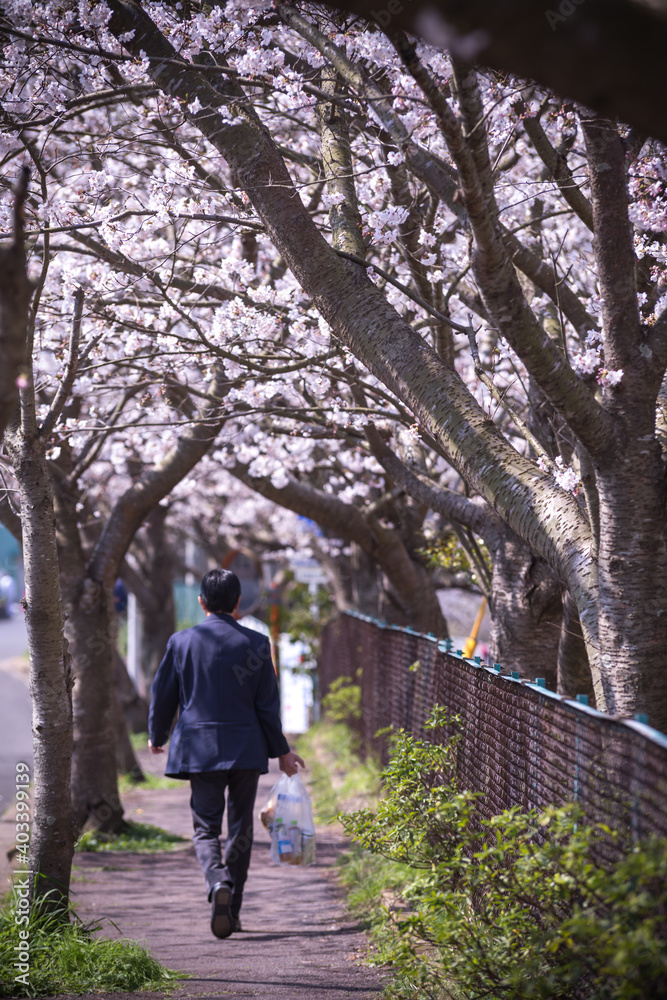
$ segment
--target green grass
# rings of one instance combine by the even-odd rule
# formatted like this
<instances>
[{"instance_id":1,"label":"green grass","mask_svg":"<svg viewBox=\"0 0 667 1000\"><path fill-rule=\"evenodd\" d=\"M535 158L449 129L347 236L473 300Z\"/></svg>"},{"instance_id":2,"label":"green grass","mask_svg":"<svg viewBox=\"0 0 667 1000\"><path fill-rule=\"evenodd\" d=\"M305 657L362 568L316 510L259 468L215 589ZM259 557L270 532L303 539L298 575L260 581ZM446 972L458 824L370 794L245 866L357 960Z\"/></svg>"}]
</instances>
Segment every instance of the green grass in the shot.
<instances>
[{"instance_id":1,"label":"green grass","mask_svg":"<svg viewBox=\"0 0 667 1000\"><path fill-rule=\"evenodd\" d=\"M133 732L129 734L132 747L135 751L147 749L149 736L148 733L144 732L136 733Z\"/></svg>"},{"instance_id":2,"label":"green grass","mask_svg":"<svg viewBox=\"0 0 667 1000\"><path fill-rule=\"evenodd\" d=\"M156 853L176 850L187 842L186 838L166 831L156 826L134 822L127 822L123 832L119 834L104 834L94 831L87 831L81 835L75 847L76 851L103 852Z\"/></svg>"},{"instance_id":3,"label":"green grass","mask_svg":"<svg viewBox=\"0 0 667 1000\"><path fill-rule=\"evenodd\" d=\"M340 812L363 804L370 805L378 799L380 766L373 760L361 760L356 750L356 737L347 726L341 723L331 723L325 719L317 723L306 733L300 736L297 742L297 751L305 759L307 766L306 776L312 796L316 820L321 823L332 822Z\"/></svg>"},{"instance_id":4,"label":"green grass","mask_svg":"<svg viewBox=\"0 0 667 1000\"><path fill-rule=\"evenodd\" d=\"M144 780L138 781L129 774L118 775L118 789L121 794L131 791L142 790L140 791L163 789L175 787L182 787L184 783L180 780L168 778L158 775L154 775L149 772L144 772Z\"/></svg>"},{"instance_id":5,"label":"green grass","mask_svg":"<svg viewBox=\"0 0 667 1000\"><path fill-rule=\"evenodd\" d=\"M406 908L401 892L414 878L407 867L372 854L355 845L338 860L338 872L340 881L346 891L346 901L349 912L367 927L370 933L370 940L367 961L370 965L385 965L395 953L396 926Z\"/></svg>"},{"instance_id":6,"label":"green grass","mask_svg":"<svg viewBox=\"0 0 667 1000\"><path fill-rule=\"evenodd\" d=\"M375 911L387 909L393 910L402 908L400 893L410 881L414 881L414 876L406 866L393 862L355 846L343 855L338 864L338 872L342 883L347 891L347 902L351 912L360 919L372 925Z\"/></svg>"},{"instance_id":7,"label":"green grass","mask_svg":"<svg viewBox=\"0 0 667 1000\"><path fill-rule=\"evenodd\" d=\"M354 844L339 857L337 875L346 895L346 905L350 914L367 928L369 944L365 960L370 967L392 965L392 980L385 988L385 996L400 999L418 995L426 1000L462 1000L462 994L450 979L442 980L442 991L436 996L430 993L415 993L415 985L396 962L401 920L407 915L408 909L402 894L414 882L415 874L408 866L391 861ZM358 738L348 726L325 718L297 740L297 750L306 761L307 767L306 775L316 817L319 822L332 822L340 813L358 809L360 805L374 807L381 797L380 768L378 762L361 760L357 750ZM426 951L422 957L428 961Z\"/></svg>"},{"instance_id":8,"label":"green grass","mask_svg":"<svg viewBox=\"0 0 667 1000\"><path fill-rule=\"evenodd\" d=\"M125 940L111 940L95 936L100 929L100 924L82 924L72 909L64 909L54 916L33 914L26 925L17 924L17 915L10 906L0 911L0 997L45 997L63 993L76 994L106 991L133 992L141 990L163 990L170 989L177 974L163 967L138 943ZM25 940L19 937L19 930L27 931L29 943L29 969L26 983L14 978L22 972L14 968L17 945L23 945Z\"/></svg>"},{"instance_id":9,"label":"green grass","mask_svg":"<svg viewBox=\"0 0 667 1000\"><path fill-rule=\"evenodd\" d=\"M455 981L440 972L436 991L421 984L417 987L411 974L402 968L401 923L411 911L402 894L415 882L415 871L407 866L369 852L354 843L338 860L338 876L346 894L346 902L349 912L367 928L369 942L365 962L372 967L389 966L392 971L392 980L385 986L384 995L395 1000L406 1000L416 995L425 1000L463 1000L466 995L457 986ZM432 960L436 953L426 945L420 951L421 961L426 965ZM489 994L489 1000L493 1000L494 994Z\"/></svg>"}]
</instances>

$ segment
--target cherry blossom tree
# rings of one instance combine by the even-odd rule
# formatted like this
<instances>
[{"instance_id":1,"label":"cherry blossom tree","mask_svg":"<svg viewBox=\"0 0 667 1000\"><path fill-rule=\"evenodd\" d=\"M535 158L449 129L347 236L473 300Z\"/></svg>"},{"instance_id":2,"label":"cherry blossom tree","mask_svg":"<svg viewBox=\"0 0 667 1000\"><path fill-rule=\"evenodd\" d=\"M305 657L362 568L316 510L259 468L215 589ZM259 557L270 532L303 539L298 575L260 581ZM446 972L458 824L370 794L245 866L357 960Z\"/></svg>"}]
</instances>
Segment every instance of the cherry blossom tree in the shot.
<instances>
[{"instance_id":1,"label":"cherry blossom tree","mask_svg":"<svg viewBox=\"0 0 667 1000\"><path fill-rule=\"evenodd\" d=\"M28 341L19 357L22 370L17 412L13 411L6 437L6 444L16 476L19 515L8 505L6 493L3 506L4 520L22 544L25 575L25 594L22 600L30 650L30 686L32 698L33 764L34 770L33 823L31 828L28 867L35 875L29 888L31 898L57 914L62 912L62 902L68 895L74 841L70 805L70 770L73 738L71 661L64 633L64 617L59 582L57 545L53 513L53 496L47 468L46 447L48 437L36 413L33 369L26 357L30 358L34 333L34 310L30 316L26 311L21 333ZM9 266L8 273L17 283L16 298L27 283L23 246L14 245L14 261L20 261L19 271ZM76 343L80 327L82 297L77 295L72 322L71 342ZM63 401L63 393L55 393L46 419L55 420ZM27 177L24 173L22 198L27 190ZM37 299L44 283L40 281L35 289Z\"/></svg>"},{"instance_id":2,"label":"cherry blossom tree","mask_svg":"<svg viewBox=\"0 0 667 1000\"><path fill-rule=\"evenodd\" d=\"M647 709L660 725L666 697L656 665L664 654L664 540L660 394L664 371L664 182L662 149L521 81L475 70L455 56L359 22L347 22L314 6L243 4L170 7L113 0L107 5L12 7L11 81L57 49L67 71L16 109L8 133L28 140L8 147L7 164L47 136L67 146L80 115L98 130L79 158L80 198L73 198L74 177L61 168L51 227L62 230L62 251L89 255L96 296L113 331L129 329L160 344L151 366L171 351L194 351L203 368L214 359L226 367L225 402L236 419L217 461L268 497L311 516L313 495L328 494L319 521L334 533L359 521L338 493L346 486L321 477L322 440L347 441L384 471L385 512L405 494L460 526L471 546L484 537L493 556L495 621L513 607L511 581L520 578L528 624L548 620L564 665L582 662L581 644L571 642L579 622L599 706L620 712ZM375 500L351 465L354 506L369 528L364 506ZM640 531L627 538L628 512L637 508ZM566 615L552 613L564 591ZM134 344L125 333L124 357Z\"/></svg>"},{"instance_id":3,"label":"cherry blossom tree","mask_svg":"<svg viewBox=\"0 0 667 1000\"><path fill-rule=\"evenodd\" d=\"M397 165L404 160L414 179L435 195L451 228L461 219L471 243L471 269L487 323L509 343L577 457L583 489L577 497L559 487L554 458L523 421L545 469L504 434L455 371L399 313L384 291L368 279L367 260L323 239L295 188L284 158L226 56L244 67L248 44L237 58L226 31L239 32L238 20L226 25L219 8L213 8L205 54L198 35L193 49L183 22L152 8L159 24L149 18L146 5L112 0L107 29L132 54L146 58L148 75L225 159L236 187L244 190L278 250L336 335L414 414L470 486L491 505L501 520L557 573L577 607L599 705L617 713L645 707L659 725L665 714L664 674L650 669L664 654L664 466L656 431L656 402L664 374L665 350L660 240L652 256L655 266L639 268L628 207L627 151L618 129L610 122L590 116L568 121L568 113L554 124L567 150L567 129L575 128L580 142L574 156L589 169L588 196L576 182L554 176L553 189L576 228L592 220L594 235L587 262L591 268L588 309L557 267L546 267L502 220L495 177L504 146L514 145L513 133L496 135L488 122L478 76L471 67L453 58L449 72L440 53L420 52L406 39L394 47L373 30L350 42L334 22L323 26L286 5L276 7L280 23L303 41L272 45L271 33L260 24L251 33L275 67L277 51L291 53L292 73L307 44L335 72L362 103ZM572 365L565 331L560 342L552 338L518 278L517 267L558 307L562 326L581 339L598 330L602 346L596 394ZM377 241L407 218L408 209L393 205L369 220ZM539 96L515 117L541 120L550 98ZM420 110L408 110L415 98L429 107L429 121L420 128ZM629 539L626 528L630 509L643 530ZM558 152L547 132L542 165L549 177L549 149ZM447 88L437 84L447 73L459 113L447 100ZM647 297L644 303L637 301L636 270ZM500 87L496 106L510 103ZM248 20L261 21L260 11L245 12ZM360 63L367 51L373 56L370 67ZM645 531L656 543L648 555ZM333 182L349 173L344 162ZM648 232L659 231L659 211ZM345 229L345 212L333 212ZM189 21L201 27L203 14Z\"/></svg>"},{"instance_id":4,"label":"cherry blossom tree","mask_svg":"<svg viewBox=\"0 0 667 1000\"><path fill-rule=\"evenodd\" d=\"M165 430L145 462L136 463L131 476L117 477L115 497L94 495L110 483L101 473L102 453L121 413L129 419L124 403L136 396L136 387L115 400L106 414L99 394L87 407L75 391L76 374L84 367L99 336L93 334L86 345L80 343L84 295L80 288L74 292L74 315L62 380L49 403L36 407L32 368L21 398L24 414L21 425L8 431L6 456L18 487L26 574L26 606L36 706L40 704L41 677L53 701L55 687L48 679L54 642L60 649L61 680L70 690L67 647L63 658L61 591L67 619L65 630L74 664L74 749L72 783L75 829L87 821L108 830L118 828L123 818L116 787L116 716L112 671L115 642L113 606L113 586L126 551L143 520L209 448L222 421L220 416L221 380L214 374L193 421L179 434L169 434L168 414L163 417ZM1 511L4 522L13 529L16 516L6 498ZM79 412L74 433L68 433L68 408ZM54 552L50 563L48 536L51 531ZM110 450L122 448L128 443L111 441ZM61 811L67 808L68 794L60 798ZM38 333L41 325L38 313L34 324ZM64 711L59 726L64 726L68 716ZM81 419L84 406L89 423ZM51 770L58 763L51 757Z\"/></svg>"},{"instance_id":5,"label":"cherry blossom tree","mask_svg":"<svg viewBox=\"0 0 667 1000\"><path fill-rule=\"evenodd\" d=\"M163 214L161 189L155 182L151 163L138 173L135 165L146 160L141 140L142 118L118 123L113 135L119 144L114 166L136 191L133 216L140 223L128 241L115 229L116 196L96 167L96 154L85 146L109 138L108 107L118 95L107 92L102 96L103 116L77 102L64 124L39 147L14 123L42 185L29 204L31 257L41 259L40 292L31 315L35 344L35 409L39 440L45 451L55 502L60 575L75 675L73 793L75 827L87 822L105 829L117 829L123 820L116 784L118 710L111 681L115 638L111 591L129 544L144 519L157 520L156 505L193 469L237 411L242 416L233 439L237 444L254 410L263 415L275 395L290 392L291 411L304 410L304 399L283 378L330 354L316 316L305 329L306 350L289 347L281 365L271 366L273 349L262 345L281 334L280 312L262 289L236 290L240 274L250 283L253 224L245 225L234 259L220 255L220 223L234 240L242 219L198 212L202 203L182 205L185 227L178 230L176 257L165 254L164 217L154 227L146 222ZM268 462L268 448L247 451L256 486L263 489L269 473L276 482L282 454ZM103 243L77 221L84 192L102 215ZM390 530L377 526L384 542L382 551L398 590L414 599L415 587L392 565ZM171 182L185 194L193 170L175 149ZM228 280L211 286L206 266L226 269ZM23 474L9 438L7 458L18 483ZM431 618L422 622L443 629L431 586ZM317 373L304 389L306 411L316 410L308 387L322 380ZM43 78L32 76L37 87L48 87L51 68L46 66ZM4 522L16 529L15 512L5 503ZM313 515L318 493L312 489L306 508ZM157 190L157 209L142 209ZM229 332L239 352L230 351L224 341ZM35 676L41 672L40 659L33 648ZM38 89L32 107L40 114ZM33 529L24 516L23 531ZM27 569L39 573L36 560ZM403 620L412 620L408 607Z\"/></svg>"}]
</instances>

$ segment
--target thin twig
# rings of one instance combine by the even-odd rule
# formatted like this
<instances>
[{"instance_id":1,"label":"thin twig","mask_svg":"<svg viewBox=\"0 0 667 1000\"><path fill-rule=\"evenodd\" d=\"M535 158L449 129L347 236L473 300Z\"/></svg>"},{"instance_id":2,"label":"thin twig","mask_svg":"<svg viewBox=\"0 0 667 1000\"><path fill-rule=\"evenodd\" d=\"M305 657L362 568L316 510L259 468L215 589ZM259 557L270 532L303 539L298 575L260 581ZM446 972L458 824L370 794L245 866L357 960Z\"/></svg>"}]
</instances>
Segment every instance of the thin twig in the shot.
<instances>
[{"instance_id":1,"label":"thin twig","mask_svg":"<svg viewBox=\"0 0 667 1000\"><path fill-rule=\"evenodd\" d=\"M530 430L522 419L509 404L507 400L484 370L481 364L479 353L476 342L476 332L471 326L466 330L473 360L475 374L487 388L493 397L505 411L509 417L538 455L547 463L550 470L555 468L553 461L535 436Z\"/></svg>"},{"instance_id":2,"label":"thin twig","mask_svg":"<svg viewBox=\"0 0 667 1000\"><path fill-rule=\"evenodd\" d=\"M402 292L408 297L420 305L423 309L443 323L460 333L469 335L469 328L454 321L436 309L418 294L392 276L382 268L353 254L342 251L335 250L338 255L355 263L367 269L371 268L379 275Z\"/></svg>"}]
</instances>

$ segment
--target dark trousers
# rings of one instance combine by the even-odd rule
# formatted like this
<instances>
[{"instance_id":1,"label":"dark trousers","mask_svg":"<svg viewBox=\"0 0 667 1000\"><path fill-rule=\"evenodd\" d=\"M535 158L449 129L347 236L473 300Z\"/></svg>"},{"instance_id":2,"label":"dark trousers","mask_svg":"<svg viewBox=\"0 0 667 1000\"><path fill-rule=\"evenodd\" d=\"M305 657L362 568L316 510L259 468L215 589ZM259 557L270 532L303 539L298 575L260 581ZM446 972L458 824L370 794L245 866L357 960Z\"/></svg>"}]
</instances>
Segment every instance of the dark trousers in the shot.
<instances>
[{"instance_id":1,"label":"dark trousers","mask_svg":"<svg viewBox=\"0 0 667 1000\"><path fill-rule=\"evenodd\" d=\"M260 770L233 769L190 774L191 792L191 807L194 829L193 841L197 858L206 880L209 897L216 883L227 882L232 886L232 916L238 916L241 906L243 890L249 868L253 838L253 814ZM227 819L228 833L223 862L220 839L227 790Z\"/></svg>"}]
</instances>

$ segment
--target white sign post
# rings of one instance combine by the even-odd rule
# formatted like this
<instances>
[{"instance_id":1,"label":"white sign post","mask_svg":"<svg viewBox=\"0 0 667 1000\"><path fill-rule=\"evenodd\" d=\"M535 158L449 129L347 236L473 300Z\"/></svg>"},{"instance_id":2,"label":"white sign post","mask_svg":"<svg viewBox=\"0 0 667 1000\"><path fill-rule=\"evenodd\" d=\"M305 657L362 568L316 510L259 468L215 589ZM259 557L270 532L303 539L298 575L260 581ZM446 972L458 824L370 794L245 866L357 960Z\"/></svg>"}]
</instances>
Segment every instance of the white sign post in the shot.
<instances>
[{"instance_id":1,"label":"white sign post","mask_svg":"<svg viewBox=\"0 0 667 1000\"><path fill-rule=\"evenodd\" d=\"M297 582L307 584L312 587L319 585L323 585L328 582L328 578L325 572L319 563L314 560L307 560L293 560L290 565L292 571Z\"/></svg>"}]
</instances>

